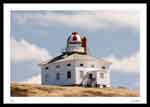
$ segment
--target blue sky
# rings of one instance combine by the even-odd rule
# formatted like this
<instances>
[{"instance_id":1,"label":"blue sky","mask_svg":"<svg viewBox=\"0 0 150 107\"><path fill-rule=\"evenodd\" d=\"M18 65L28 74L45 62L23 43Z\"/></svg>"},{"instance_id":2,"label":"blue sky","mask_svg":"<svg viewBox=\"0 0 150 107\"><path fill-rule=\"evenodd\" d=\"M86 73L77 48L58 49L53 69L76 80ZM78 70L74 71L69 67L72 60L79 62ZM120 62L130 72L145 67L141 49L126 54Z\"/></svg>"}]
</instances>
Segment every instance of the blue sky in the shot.
<instances>
[{"instance_id":1,"label":"blue sky","mask_svg":"<svg viewBox=\"0 0 150 107\"><path fill-rule=\"evenodd\" d=\"M79 34L87 37L88 41L88 46L92 55L99 58L104 58L108 60L112 61L113 65L112 66L112 78L113 86L123 86L131 88L138 88L139 80L139 65L138 65L140 33L139 30L139 15L138 11L133 10L129 11L110 10L88 11L65 11L59 10L61 11L11 11L11 80L19 82L34 82L38 81L40 73L40 69L37 65L40 61L45 60L51 58L60 54L61 50L66 47L66 41L68 36L74 31L79 32ZM125 78L120 78L122 76Z\"/></svg>"}]
</instances>

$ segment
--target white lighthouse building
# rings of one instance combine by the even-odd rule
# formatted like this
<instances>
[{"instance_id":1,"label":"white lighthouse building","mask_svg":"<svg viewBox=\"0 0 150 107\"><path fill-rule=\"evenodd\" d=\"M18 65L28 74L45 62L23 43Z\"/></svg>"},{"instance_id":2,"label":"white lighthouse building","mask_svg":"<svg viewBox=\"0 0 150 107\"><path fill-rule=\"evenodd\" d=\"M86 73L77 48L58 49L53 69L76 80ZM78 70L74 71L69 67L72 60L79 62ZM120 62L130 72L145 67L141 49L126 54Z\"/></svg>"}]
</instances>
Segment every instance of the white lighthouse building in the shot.
<instances>
[{"instance_id":1,"label":"white lighthouse building","mask_svg":"<svg viewBox=\"0 0 150 107\"><path fill-rule=\"evenodd\" d=\"M78 85L88 87L101 87L99 88L105 87L109 87L111 86L110 75L110 67L111 63L105 60L96 58L89 55L87 45L87 41L86 37L81 37L77 32L73 32L68 38L67 41L67 45L65 50L58 56L52 59L47 62L39 64L41 68L42 84L45 85Z\"/></svg>"}]
</instances>

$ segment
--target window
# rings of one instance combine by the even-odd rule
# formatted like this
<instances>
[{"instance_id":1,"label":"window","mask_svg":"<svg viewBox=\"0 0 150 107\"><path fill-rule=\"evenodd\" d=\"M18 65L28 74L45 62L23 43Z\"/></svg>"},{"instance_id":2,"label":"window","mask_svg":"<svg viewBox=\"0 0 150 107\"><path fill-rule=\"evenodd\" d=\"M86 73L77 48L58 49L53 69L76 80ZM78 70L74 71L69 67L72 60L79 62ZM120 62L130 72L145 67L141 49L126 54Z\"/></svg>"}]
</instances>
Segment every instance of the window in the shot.
<instances>
[{"instance_id":1,"label":"window","mask_svg":"<svg viewBox=\"0 0 150 107\"><path fill-rule=\"evenodd\" d=\"M84 66L84 64L80 64L80 66Z\"/></svg>"},{"instance_id":2,"label":"window","mask_svg":"<svg viewBox=\"0 0 150 107\"><path fill-rule=\"evenodd\" d=\"M92 68L96 67L94 66L96 65L91 65Z\"/></svg>"},{"instance_id":3,"label":"window","mask_svg":"<svg viewBox=\"0 0 150 107\"><path fill-rule=\"evenodd\" d=\"M67 79L71 79L71 72L69 70L67 73Z\"/></svg>"},{"instance_id":4,"label":"window","mask_svg":"<svg viewBox=\"0 0 150 107\"><path fill-rule=\"evenodd\" d=\"M100 73L100 78L104 79L102 78L104 78L104 73Z\"/></svg>"},{"instance_id":5,"label":"window","mask_svg":"<svg viewBox=\"0 0 150 107\"><path fill-rule=\"evenodd\" d=\"M66 65L68 66L68 67L72 65L70 63Z\"/></svg>"},{"instance_id":6,"label":"window","mask_svg":"<svg viewBox=\"0 0 150 107\"><path fill-rule=\"evenodd\" d=\"M48 80L48 74L46 72L45 79L46 83Z\"/></svg>"},{"instance_id":7,"label":"window","mask_svg":"<svg viewBox=\"0 0 150 107\"><path fill-rule=\"evenodd\" d=\"M56 73L56 80L59 80L60 78L60 73Z\"/></svg>"},{"instance_id":8,"label":"window","mask_svg":"<svg viewBox=\"0 0 150 107\"><path fill-rule=\"evenodd\" d=\"M104 66L102 66L102 69L106 69L106 67Z\"/></svg>"},{"instance_id":9,"label":"window","mask_svg":"<svg viewBox=\"0 0 150 107\"><path fill-rule=\"evenodd\" d=\"M56 65L56 68L60 68L60 65Z\"/></svg>"},{"instance_id":10,"label":"window","mask_svg":"<svg viewBox=\"0 0 150 107\"><path fill-rule=\"evenodd\" d=\"M84 76L84 72L82 71L80 71L80 78L83 78Z\"/></svg>"},{"instance_id":11,"label":"window","mask_svg":"<svg viewBox=\"0 0 150 107\"><path fill-rule=\"evenodd\" d=\"M48 70L48 67L45 67L45 70Z\"/></svg>"}]
</instances>

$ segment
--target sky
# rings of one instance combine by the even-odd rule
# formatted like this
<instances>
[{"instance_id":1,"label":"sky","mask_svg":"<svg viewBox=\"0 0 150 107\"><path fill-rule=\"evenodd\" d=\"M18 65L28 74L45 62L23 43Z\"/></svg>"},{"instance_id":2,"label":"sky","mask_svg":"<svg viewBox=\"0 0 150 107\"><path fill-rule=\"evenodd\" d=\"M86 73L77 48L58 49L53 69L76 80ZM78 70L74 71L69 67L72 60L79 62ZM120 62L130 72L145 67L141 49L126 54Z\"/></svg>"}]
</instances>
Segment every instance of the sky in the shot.
<instances>
[{"instance_id":1,"label":"sky","mask_svg":"<svg viewBox=\"0 0 150 107\"><path fill-rule=\"evenodd\" d=\"M86 11L69 11L65 10L55 11L25 11L11 11L11 31L10 35L11 43L11 81L19 82L32 83L40 83L40 72L41 74L40 67L37 65L41 62L52 58L60 54L62 50L66 47L66 41L72 32L78 32L82 36L86 36L88 40L88 47L92 56L99 58L103 58L112 62L111 71L111 75L112 85L115 87L123 86L121 87L127 87L131 89L135 89L139 87L139 54L140 46L139 48L140 43L139 20L139 12L135 10L108 10Z\"/></svg>"}]
</instances>

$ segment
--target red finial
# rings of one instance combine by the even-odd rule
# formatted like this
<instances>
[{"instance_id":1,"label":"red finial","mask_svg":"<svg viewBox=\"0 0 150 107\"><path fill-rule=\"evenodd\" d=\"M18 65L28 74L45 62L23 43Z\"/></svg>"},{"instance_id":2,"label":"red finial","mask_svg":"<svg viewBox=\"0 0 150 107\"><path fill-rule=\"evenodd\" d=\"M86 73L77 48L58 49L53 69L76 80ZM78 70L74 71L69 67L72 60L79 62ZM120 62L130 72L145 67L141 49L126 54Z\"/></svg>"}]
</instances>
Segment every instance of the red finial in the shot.
<instances>
[{"instance_id":1,"label":"red finial","mask_svg":"<svg viewBox=\"0 0 150 107\"><path fill-rule=\"evenodd\" d=\"M79 33L75 32L72 32L74 42L75 41L77 40L77 36L75 36Z\"/></svg>"},{"instance_id":2,"label":"red finial","mask_svg":"<svg viewBox=\"0 0 150 107\"><path fill-rule=\"evenodd\" d=\"M72 35L77 35L79 33L77 32L72 32Z\"/></svg>"}]
</instances>

